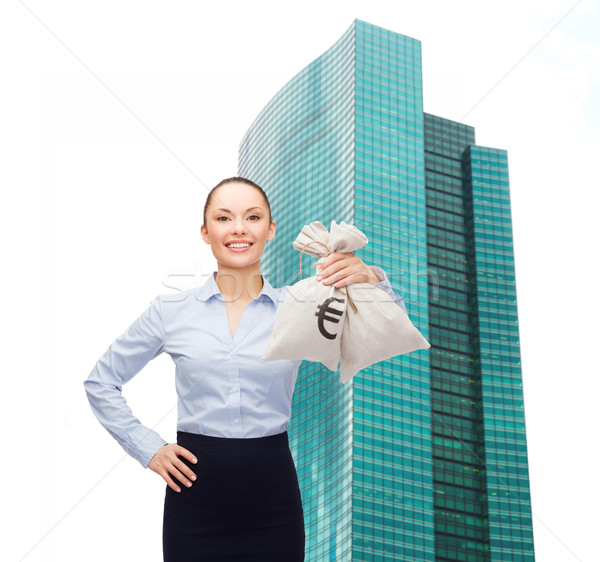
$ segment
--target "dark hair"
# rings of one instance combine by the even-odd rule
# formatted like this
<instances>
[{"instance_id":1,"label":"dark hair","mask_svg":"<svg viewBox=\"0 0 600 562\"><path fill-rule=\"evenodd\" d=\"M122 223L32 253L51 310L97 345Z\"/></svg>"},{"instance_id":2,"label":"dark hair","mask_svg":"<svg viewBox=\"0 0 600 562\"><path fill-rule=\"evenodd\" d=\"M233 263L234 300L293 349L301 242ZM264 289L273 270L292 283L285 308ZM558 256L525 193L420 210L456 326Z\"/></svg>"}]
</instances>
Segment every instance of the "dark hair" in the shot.
<instances>
[{"instance_id":1,"label":"dark hair","mask_svg":"<svg viewBox=\"0 0 600 562\"><path fill-rule=\"evenodd\" d=\"M256 183L244 177L232 177L221 180L216 186L214 186L210 191L205 202L203 213L204 226L206 226L206 212L212 200L214 192L221 186L231 183L242 183L253 187L261 192L269 212L269 224L272 220L270 203L264 190Z\"/></svg>"}]
</instances>

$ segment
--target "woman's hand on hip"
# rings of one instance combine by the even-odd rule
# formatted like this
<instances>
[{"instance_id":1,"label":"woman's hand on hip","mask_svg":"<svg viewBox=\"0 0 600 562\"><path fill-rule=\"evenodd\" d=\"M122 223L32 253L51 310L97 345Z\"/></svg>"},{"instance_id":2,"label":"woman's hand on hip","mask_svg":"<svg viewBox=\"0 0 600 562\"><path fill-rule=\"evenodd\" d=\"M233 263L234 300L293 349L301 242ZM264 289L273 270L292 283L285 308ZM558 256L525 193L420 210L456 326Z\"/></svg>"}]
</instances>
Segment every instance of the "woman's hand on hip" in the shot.
<instances>
[{"instance_id":1,"label":"woman's hand on hip","mask_svg":"<svg viewBox=\"0 0 600 562\"><path fill-rule=\"evenodd\" d=\"M192 481L196 480L196 475L178 456L184 457L192 463L196 463L197 459L190 451L176 444L166 444L157 451L148 464L148 468L160 475L172 489L177 492L181 491L179 487L170 476L174 476L177 480L188 487L192 485Z\"/></svg>"}]
</instances>

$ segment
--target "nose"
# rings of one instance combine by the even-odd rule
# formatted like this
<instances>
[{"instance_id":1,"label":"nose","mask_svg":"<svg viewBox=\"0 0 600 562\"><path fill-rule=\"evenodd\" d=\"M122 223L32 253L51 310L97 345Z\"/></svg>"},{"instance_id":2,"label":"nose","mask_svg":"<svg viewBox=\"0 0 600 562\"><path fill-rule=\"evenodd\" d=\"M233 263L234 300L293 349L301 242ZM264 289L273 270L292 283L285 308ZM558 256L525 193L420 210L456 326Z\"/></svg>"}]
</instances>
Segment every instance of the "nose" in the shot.
<instances>
[{"instance_id":1,"label":"nose","mask_svg":"<svg viewBox=\"0 0 600 562\"><path fill-rule=\"evenodd\" d=\"M238 234L247 232L246 231L246 226L242 218L236 216L232 221L232 232Z\"/></svg>"}]
</instances>

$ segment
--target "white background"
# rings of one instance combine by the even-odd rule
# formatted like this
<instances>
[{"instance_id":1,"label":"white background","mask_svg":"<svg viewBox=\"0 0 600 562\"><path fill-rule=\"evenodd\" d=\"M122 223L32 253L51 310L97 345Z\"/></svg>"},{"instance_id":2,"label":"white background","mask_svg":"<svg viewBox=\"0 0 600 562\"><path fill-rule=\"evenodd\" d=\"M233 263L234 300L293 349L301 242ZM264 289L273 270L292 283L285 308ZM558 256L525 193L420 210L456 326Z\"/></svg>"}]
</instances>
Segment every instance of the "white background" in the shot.
<instances>
[{"instance_id":1,"label":"white background","mask_svg":"<svg viewBox=\"0 0 600 562\"><path fill-rule=\"evenodd\" d=\"M599 5L594 1L416 2L227 2L155 1L53 2L6 0L0 9L0 92L2 292L2 505L11 522L3 527L2 560L161 560L163 480L128 456L96 421L86 400L82 382L106 348L167 286L197 286L216 264L199 234L206 187L237 172L237 145L259 111L289 79L333 44L357 17L422 41L425 111L476 126L477 144L507 149L509 158L523 372L537 561L598 560L598 359L598 298L600 74ZM162 354L127 386L125 394L136 416L174 442L176 417L172 361Z\"/></svg>"}]
</instances>

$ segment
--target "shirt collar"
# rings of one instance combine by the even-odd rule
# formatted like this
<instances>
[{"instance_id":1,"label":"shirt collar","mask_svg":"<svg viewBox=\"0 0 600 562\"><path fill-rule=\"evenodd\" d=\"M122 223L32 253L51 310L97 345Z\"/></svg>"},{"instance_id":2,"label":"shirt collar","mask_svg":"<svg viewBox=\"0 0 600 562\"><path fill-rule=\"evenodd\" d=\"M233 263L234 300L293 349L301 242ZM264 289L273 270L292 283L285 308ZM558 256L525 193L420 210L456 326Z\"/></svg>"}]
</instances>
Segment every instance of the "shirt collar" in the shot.
<instances>
[{"instance_id":1,"label":"shirt collar","mask_svg":"<svg viewBox=\"0 0 600 562\"><path fill-rule=\"evenodd\" d=\"M201 287L198 287L197 295L200 300L207 301L214 297L216 297L223 301L223 298L221 292L216 282L216 272L215 270ZM268 297L274 304L277 300L277 293L265 277L261 275L263 282L263 286L259 294L255 300L264 300Z\"/></svg>"}]
</instances>

